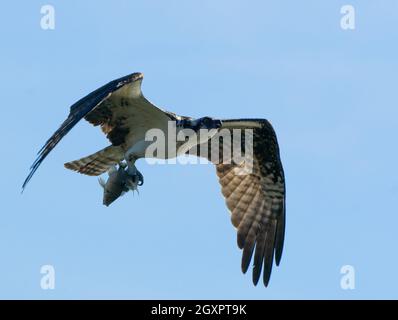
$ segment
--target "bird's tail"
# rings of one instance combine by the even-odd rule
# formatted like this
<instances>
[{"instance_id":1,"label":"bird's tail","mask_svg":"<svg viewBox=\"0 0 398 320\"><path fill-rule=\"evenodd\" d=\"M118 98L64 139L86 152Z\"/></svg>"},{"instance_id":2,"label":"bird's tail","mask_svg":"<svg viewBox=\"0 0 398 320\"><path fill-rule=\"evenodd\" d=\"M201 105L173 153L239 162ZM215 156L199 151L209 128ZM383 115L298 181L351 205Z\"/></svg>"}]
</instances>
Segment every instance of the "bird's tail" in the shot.
<instances>
[{"instance_id":1,"label":"bird's tail","mask_svg":"<svg viewBox=\"0 0 398 320\"><path fill-rule=\"evenodd\" d=\"M124 153L120 146L113 146L111 145L93 154L78 160L73 161L63 164L68 169L76 171L80 173L92 176L97 176L107 171L111 166L116 164L120 162L124 157Z\"/></svg>"}]
</instances>

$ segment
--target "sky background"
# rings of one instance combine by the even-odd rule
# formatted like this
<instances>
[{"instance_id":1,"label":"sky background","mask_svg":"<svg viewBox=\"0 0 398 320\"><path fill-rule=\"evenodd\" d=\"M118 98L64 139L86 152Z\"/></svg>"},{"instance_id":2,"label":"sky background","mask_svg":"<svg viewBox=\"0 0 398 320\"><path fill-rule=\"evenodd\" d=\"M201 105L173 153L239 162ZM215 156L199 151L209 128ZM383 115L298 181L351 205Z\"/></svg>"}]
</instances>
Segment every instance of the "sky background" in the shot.
<instances>
[{"instance_id":1,"label":"sky background","mask_svg":"<svg viewBox=\"0 0 398 320\"><path fill-rule=\"evenodd\" d=\"M0 20L1 50L0 68L1 126L0 298L67 299L71 298L172 299L325 299L398 298L397 208L398 190L397 162L398 93L398 2L394 0L372 1L238 1L234 0L174 1L34 1L4 1ZM37 151L67 116L70 105L88 93L111 80L135 71L144 72L143 91L146 97L159 106L183 115L228 118L252 117L270 119L278 136L287 184L287 220L285 246L281 265L274 268L268 288L252 285L251 274L242 275L240 268L241 251L236 247L236 237L213 167L209 165L149 165L142 160L136 164L146 179L138 197L128 193L108 208L102 206L102 191L95 177L86 177L63 168L63 163L92 153L109 144L100 131L82 120L47 158L21 196L21 186ZM347 3L356 8L356 30L342 30L340 8ZM40 7L51 3L55 8L55 30L41 30ZM351 264L355 269L355 290L343 290L340 286L340 267ZM40 289L41 265L55 266L55 290Z\"/></svg>"}]
</instances>

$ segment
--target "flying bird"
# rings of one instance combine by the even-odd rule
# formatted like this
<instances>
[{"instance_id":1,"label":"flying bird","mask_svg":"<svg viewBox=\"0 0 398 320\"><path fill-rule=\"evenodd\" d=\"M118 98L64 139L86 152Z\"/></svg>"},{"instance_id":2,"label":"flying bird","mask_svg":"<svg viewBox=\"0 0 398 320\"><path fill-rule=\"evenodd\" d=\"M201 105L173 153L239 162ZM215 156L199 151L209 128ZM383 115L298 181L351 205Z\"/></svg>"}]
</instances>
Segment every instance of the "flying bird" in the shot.
<instances>
[{"instance_id":1,"label":"flying bird","mask_svg":"<svg viewBox=\"0 0 398 320\"><path fill-rule=\"evenodd\" d=\"M168 122L172 121L176 122L176 130L189 130L197 133L202 129L213 131L213 135L198 139L195 144L188 145L189 150L211 144L210 140L222 130L228 130L232 133L236 129L251 129L253 133L251 159L252 164L250 173L240 175L237 171L243 164L232 161L214 163L222 192L231 215L232 224L237 230L237 243L242 252L241 268L244 274L248 269L254 253L252 277L253 282L256 286L263 270L263 285L268 285L274 260L277 266L280 262L284 243L285 223L285 179L276 135L270 123L264 119L242 119L222 120L205 117L196 119L179 115L160 109L145 98L141 90L143 73L133 73L110 82L89 94L72 105L68 117L47 141L39 152L23 185L23 190L43 161L64 136L83 118L94 126L99 126L110 142L110 145L95 153L77 160L65 163L66 168L91 176L98 176L106 172L127 184L117 187L117 193L112 194L105 204L108 205L128 189L135 190L143 184L143 176L137 169L135 165L136 160L145 157L149 142L144 138L149 129L157 128L167 133L169 129ZM222 139L219 144L219 150L204 153L211 162L213 153L221 152L228 142ZM105 193L109 191L105 181L101 181ZM161 157L166 159L172 156L179 156L178 151L175 155L166 154ZM182 152L187 153L188 149L184 147ZM242 139L242 148L246 139ZM119 164L119 170L114 166Z\"/></svg>"}]
</instances>

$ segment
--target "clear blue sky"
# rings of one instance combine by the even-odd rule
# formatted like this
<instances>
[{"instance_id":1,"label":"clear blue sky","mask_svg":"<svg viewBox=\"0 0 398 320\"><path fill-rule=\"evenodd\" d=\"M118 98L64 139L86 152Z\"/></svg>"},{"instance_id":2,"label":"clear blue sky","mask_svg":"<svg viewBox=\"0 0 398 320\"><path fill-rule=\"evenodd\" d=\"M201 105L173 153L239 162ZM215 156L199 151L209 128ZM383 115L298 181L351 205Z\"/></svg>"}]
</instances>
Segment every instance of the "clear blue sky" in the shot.
<instances>
[{"instance_id":1,"label":"clear blue sky","mask_svg":"<svg viewBox=\"0 0 398 320\"><path fill-rule=\"evenodd\" d=\"M388 1L212 1L68 1L51 1L56 11L56 30L44 31L40 28L40 9L47 1L10 1L2 3L1 34L1 131L0 298L235 298L239 299L310 298L355 299L360 298L398 298L398 232L398 177L396 168L398 161L397 137L398 121L397 89L398 77L398 1ZM21 185L38 150L65 118L72 103L108 81L135 71L144 72L143 92L151 101L176 113L198 117L206 115L223 118L245 117L268 118L278 134L287 183L287 224L284 255L280 267L274 268L269 287L253 287L250 274L242 275L240 269L241 252L236 245L236 237L212 166L150 165L141 160L138 165L146 180L139 196L127 195L108 208L102 205L102 192L95 178L83 176L64 169L63 163L91 153L109 144L98 129L82 122L63 140L43 164L22 196ZM340 28L340 7L350 3L356 8L356 30L346 32ZM52 264L56 272L56 290L41 290L40 285L40 266ZM340 268L347 264L356 267L356 290L340 289Z\"/></svg>"}]
</instances>

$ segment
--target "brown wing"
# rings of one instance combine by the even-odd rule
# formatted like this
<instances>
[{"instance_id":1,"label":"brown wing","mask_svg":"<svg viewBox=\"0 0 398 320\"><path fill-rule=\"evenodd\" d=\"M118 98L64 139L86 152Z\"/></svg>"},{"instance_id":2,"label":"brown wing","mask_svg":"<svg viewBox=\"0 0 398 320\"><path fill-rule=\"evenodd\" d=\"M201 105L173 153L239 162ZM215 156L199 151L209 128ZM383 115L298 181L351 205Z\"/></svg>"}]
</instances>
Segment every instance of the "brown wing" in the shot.
<instances>
[{"instance_id":1,"label":"brown wing","mask_svg":"<svg viewBox=\"0 0 398 320\"><path fill-rule=\"evenodd\" d=\"M225 197L227 206L231 213L232 224L237 228L237 241L239 248L243 250L241 267L243 272L247 271L254 252L253 267L253 283L257 285L264 264L263 277L264 286L267 286L270 278L274 256L277 266L280 262L283 248L285 224L285 182L283 168L280 160L279 149L275 133L269 121L261 120L223 120L223 128L231 130L235 127L242 129L252 125L253 131L253 165L249 173L240 175L238 170L244 168L244 163L225 163L227 159L222 157L222 149L229 148L232 144L224 140L221 140L219 152L220 163L216 164L216 170L222 189L222 193ZM242 148L245 152L244 144L245 139L242 135ZM217 135L212 139L218 139Z\"/></svg>"},{"instance_id":2,"label":"brown wing","mask_svg":"<svg viewBox=\"0 0 398 320\"><path fill-rule=\"evenodd\" d=\"M38 157L32 165L28 176L25 180L22 188L24 189L42 162L66 134L83 118L95 125L101 125L102 129L114 146L118 146L124 143L131 146L137 140L141 139L147 130L154 127L160 127L166 125L171 116L153 105L141 94L141 82L144 76L140 73L134 73L112 81L89 94L71 106L69 115L59 128L47 141L38 154Z\"/></svg>"},{"instance_id":3,"label":"brown wing","mask_svg":"<svg viewBox=\"0 0 398 320\"><path fill-rule=\"evenodd\" d=\"M47 156L68 132L84 117L109 97L116 91L128 84L141 80L143 76L141 73L134 73L127 76L114 80L92 92L78 101L70 107L70 112L67 118L48 140L38 153L38 156L30 168L30 172L23 184L22 189L24 189L38 168Z\"/></svg>"},{"instance_id":4,"label":"brown wing","mask_svg":"<svg viewBox=\"0 0 398 320\"><path fill-rule=\"evenodd\" d=\"M138 141L143 139L147 130L153 128L159 128L166 132L168 120L175 120L169 113L162 110L155 106L144 97L141 91L141 81L136 81L115 91L109 98L103 101L94 109L83 118L95 126L100 126L102 130L113 145L114 146L128 145L129 146L133 145Z\"/></svg>"}]
</instances>

